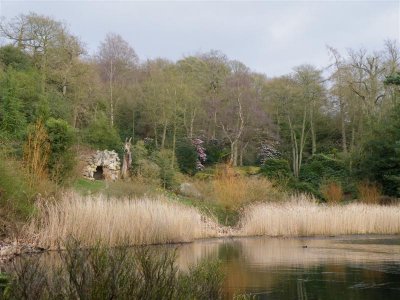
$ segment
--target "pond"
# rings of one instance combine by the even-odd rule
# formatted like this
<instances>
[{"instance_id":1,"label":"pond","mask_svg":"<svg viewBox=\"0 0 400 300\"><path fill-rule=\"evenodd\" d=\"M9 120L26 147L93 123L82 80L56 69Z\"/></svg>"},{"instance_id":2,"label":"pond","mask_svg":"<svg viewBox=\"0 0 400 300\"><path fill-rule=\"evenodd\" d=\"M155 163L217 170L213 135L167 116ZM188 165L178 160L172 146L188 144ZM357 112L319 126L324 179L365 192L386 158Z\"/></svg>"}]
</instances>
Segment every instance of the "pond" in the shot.
<instances>
[{"instance_id":1,"label":"pond","mask_svg":"<svg viewBox=\"0 0 400 300\"><path fill-rule=\"evenodd\" d=\"M191 243L176 245L152 246L148 249L154 251L151 255L156 257L158 253L172 252L176 251L176 265L181 270L186 270L204 261L213 261L217 259L221 261L223 270L226 275L223 284L223 295L225 299L234 299L236 295L246 294L249 299L352 299L356 300L385 299L400 299L400 236L365 236L343 236L324 238L320 237L296 238L271 238L265 237L231 238L202 240ZM61 266L60 253L54 252L48 252L35 257L50 271L49 266Z\"/></svg>"},{"instance_id":2,"label":"pond","mask_svg":"<svg viewBox=\"0 0 400 300\"><path fill-rule=\"evenodd\" d=\"M224 285L225 299L232 299L235 294L247 293L261 299L400 299L400 236L349 236L345 237L317 238L246 238L198 241L194 243L180 246L178 250L178 263L182 269L203 259L217 258L223 261L223 267L226 273Z\"/></svg>"}]
</instances>

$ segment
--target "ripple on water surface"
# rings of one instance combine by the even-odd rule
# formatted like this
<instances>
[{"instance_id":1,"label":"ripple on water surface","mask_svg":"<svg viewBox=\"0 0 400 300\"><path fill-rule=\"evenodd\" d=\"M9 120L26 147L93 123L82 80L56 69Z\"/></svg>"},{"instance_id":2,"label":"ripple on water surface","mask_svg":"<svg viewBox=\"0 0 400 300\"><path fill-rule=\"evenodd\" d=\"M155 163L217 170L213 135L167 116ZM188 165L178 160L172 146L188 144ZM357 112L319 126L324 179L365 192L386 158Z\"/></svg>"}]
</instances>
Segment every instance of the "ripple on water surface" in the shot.
<instances>
[{"instance_id":1,"label":"ripple on water surface","mask_svg":"<svg viewBox=\"0 0 400 300\"><path fill-rule=\"evenodd\" d=\"M377 299L400 299L400 238L396 236L346 236L344 237L319 238L251 238L212 240L197 242L179 247L179 265L184 268L203 259L220 258L227 273L224 288L227 299L232 299L235 294L245 293L256 295L256 299L358 299L362 300Z\"/></svg>"}]
</instances>

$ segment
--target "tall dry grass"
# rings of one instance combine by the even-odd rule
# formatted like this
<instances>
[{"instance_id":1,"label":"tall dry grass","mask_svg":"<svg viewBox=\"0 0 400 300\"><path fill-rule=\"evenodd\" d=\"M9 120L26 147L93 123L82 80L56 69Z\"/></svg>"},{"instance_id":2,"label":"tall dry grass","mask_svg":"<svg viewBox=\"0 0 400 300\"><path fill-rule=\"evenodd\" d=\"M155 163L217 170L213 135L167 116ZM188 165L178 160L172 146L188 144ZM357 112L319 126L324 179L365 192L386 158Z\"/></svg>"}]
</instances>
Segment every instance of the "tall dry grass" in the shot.
<instances>
[{"instance_id":1,"label":"tall dry grass","mask_svg":"<svg viewBox=\"0 0 400 300\"><path fill-rule=\"evenodd\" d=\"M50 149L50 144L48 140L48 135L44 124L42 120L38 120L33 126L28 133L27 140L23 147L24 153L24 161L27 171L30 176L29 181L29 185L32 187L39 183L41 181L47 179L48 175L47 164L49 159Z\"/></svg>"},{"instance_id":2,"label":"tall dry grass","mask_svg":"<svg viewBox=\"0 0 400 300\"><path fill-rule=\"evenodd\" d=\"M200 238L212 237L217 235L216 225L201 215L193 208L170 202L164 198L131 200L125 199L107 199L103 196L87 197L80 196L74 193L64 194L61 201L53 203L45 202L38 206L38 217L32 222L27 230L28 237L34 237L36 244L48 248L56 248L71 236L79 240L86 246L92 246L99 242L111 246L117 246L123 244L137 245L167 243L188 242Z\"/></svg>"},{"instance_id":3,"label":"tall dry grass","mask_svg":"<svg viewBox=\"0 0 400 300\"><path fill-rule=\"evenodd\" d=\"M241 223L241 234L247 236L256 235L279 236L306 236L321 235L325 236L334 235L357 234L396 234L400 233L400 206L383 206L367 204L355 203L347 205L334 205L330 206L318 204L316 201L303 195L294 196L286 202L277 204L271 203L266 203L250 206L244 213Z\"/></svg>"}]
</instances>

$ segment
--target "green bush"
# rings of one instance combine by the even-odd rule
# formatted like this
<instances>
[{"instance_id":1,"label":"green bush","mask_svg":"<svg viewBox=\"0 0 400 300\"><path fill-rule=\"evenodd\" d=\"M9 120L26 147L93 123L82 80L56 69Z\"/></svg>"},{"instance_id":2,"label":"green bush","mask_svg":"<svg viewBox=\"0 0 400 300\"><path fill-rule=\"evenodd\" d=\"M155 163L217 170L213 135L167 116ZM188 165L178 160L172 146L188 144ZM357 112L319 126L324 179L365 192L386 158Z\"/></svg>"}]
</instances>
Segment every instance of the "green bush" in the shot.
<instances>
[{"instance_id":1,"label":"green bush","mask_svg":"<svg viewBox=\"0 0 400 300\"><path fill-rule=\"evenodd\" d=\"M11 67L17 70L25 70L31 67L32 65L31 59L30 56L18 48L11 45L5 45L7 46L0 47L0 62L6 67Z\"/></svg>"},{"instance_id":2,"label":"green bush","mask_svg":"<svg viewBox=\"0 0 400 300\"><path fill-rule=\"evenodd\" d=\"M0 207L5 212L13 217L24 219L31 215L34 210L32 199L36 193L36 190L28 185L28 178L26 173L18 162L14 161L7 157L0 155Z\"/></svg>"},{"instance_id":3,"label":"green bush","mask_svg":"<svg viewBox=\"0 0 400 300\"><path fill-rule=\"evenodd\" d=\"M356 166L356 176L362 180L366 179L370 181L375 182L381 185L384 193L391 196L400 197L400 117L400 104L398 104L388 118L374 129L373 135L363 146L363 150L357 158Z\"/></svg>"},{"instance_id":4,"label":"green bush","mask_svg":"<svg viewBox=\"0 0 400 300\"><path fill-rule=\"evenodd\" d=\"M321 192L317 189L310 183L308 182L300 181L294 178L293 178L289 181L288 186L289 188L295 191L300 193L304 193L312 195L320 199L324 199L324 198Z\"/></svg>"},{"instance_id":5,"label":"green bush","mask_svg":"<svg viewBox=\"0 0 400 300\"><path fill-rule=\"evenodd\" d=\"M275 179L279 181L287 179L291 177L292 175L289 165L288 161L284 159L269 159L265 161L265 162L261 167L261 173L267 177L271 179Z\"/></svg>"},{"instance_id":6,"label":"green bush","mask_svg":"<svg viewBox=\"0 0 400 300\"><path fill-rule=\"evenodd\" d=\"M75 164L75 156L71 148L74 142L74 130L65 120L51 118L46 121L46 127L50 144L50 154L48 166L50 171L51 179L56 182L60 183L64 181L70 176Z\"/></svg>"},{"instance_id":7,"label":"green bush","mask_svg":"<svg viewBox=\"0 0 400 300\"><path fill-rule=\"evenodd\" d=\"M164 149L153 153L153 161L158 165L160 169L160 173L159 174L161 182L164 188L172 188L177 185L176 178L176 170L174 166L176 166L176 159L173 152L170 150Z\"/></svg>"},{"instance_id":8,"label":"green bush","mask_svg":"<svg viewBox=\"0 0 400 300\"><path fill-rule=\"evenodd\" d=\"M334 181L340 183L346 192L349 185L349 180L350 176L348 168L346 166L344 161L339 160L327 155L322 154L318 154L313 156L303 165L300 173L299 180L306 182L311 185L313 189L318 190L323 183L327 181Z\"/></svg>"},{"instance_id":9,"label":"green bush","mask_svg":"<svg viewBox=\"0 0 400 300\"><path fill-rule=\"evenodd\" d=\"M106 149L111 150L118 150L122 147L122 142L118 134L117 130L109 125L109 120L102 113L96 118L93 119L91 123L85 131L84 136L85 141L94 147L102 150Z\"/></svg>"},{"instance_id":10,"label":"green bush","mask_svg":"<svg viewBox=\"0 0 400 300\"><path fill-rule=\"evenodd\" d=\"M213 165L219 163L225 162L228 158L230 153L230 150L224 142L215 139L213 140L206 141L203 145L206 150L207 159L205 163L205 165Z\"/></svg>"},{"instance_id":11,"label":"green bush","mask_svg":"<svg viewBox=\"0 0 400 300\"><path fill-rule=\"evenodd\" d=\"M0 130L7 135L15 139L21 139L25 132L27 120L24 111L24 104L20 96L18 91L19 87L17 72L10 68L9 68L4 79L1 83L0 104Z\"/></svg>"},{"instance_id":12,"label":"green bush","mask_svg":"<svg viewBox=\"0 0 400 300\"><path fill-rule=\"evenodd\" d=\"M180 140L177 144L176 151L176 155L179 167L182 172L187 174L194 175L197 171L196 167L196 163L198 158L198 155L195 148L189 139L183 139L185 140Z\"/></svg>"}]
</instances>

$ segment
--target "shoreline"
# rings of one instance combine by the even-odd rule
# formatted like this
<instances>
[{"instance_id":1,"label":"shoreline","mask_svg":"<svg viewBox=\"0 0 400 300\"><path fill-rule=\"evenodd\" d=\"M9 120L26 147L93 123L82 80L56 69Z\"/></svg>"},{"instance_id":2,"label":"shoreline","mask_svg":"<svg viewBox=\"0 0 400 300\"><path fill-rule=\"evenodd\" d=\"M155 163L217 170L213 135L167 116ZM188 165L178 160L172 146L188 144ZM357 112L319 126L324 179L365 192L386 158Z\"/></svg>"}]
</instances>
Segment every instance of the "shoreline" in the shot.
<instances>
[{"instance_id":1,"label":"shoreline","mask_svg":"<svg viewBox=\"0 0 400 300\"><path fill-rule=\"evenodd\" d=\"M297 236L286 236L252 235L248 236L240 235L230 235L214 237L201 238L191 241L187 241L168 243L160 243L150 244L113 246L112 248L129 247L144 247L171 246L187 245L195 243L204 243L220 241L229 241L251 239L285 239L300 240L304 239L311 240L348 240L371 239L378 239L382 238L393 239L400 239L400 234L350 234L329 236L323 235ZM0 241L0 265L11 262L16 258L24 255L41 254L49 252L54 252L65 251L65 248L45 248L27 243L21 242L6 243ZM82 247L81 250L91 249L94 247Z\"/></svg>"}]
</instances>

